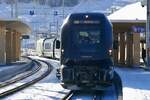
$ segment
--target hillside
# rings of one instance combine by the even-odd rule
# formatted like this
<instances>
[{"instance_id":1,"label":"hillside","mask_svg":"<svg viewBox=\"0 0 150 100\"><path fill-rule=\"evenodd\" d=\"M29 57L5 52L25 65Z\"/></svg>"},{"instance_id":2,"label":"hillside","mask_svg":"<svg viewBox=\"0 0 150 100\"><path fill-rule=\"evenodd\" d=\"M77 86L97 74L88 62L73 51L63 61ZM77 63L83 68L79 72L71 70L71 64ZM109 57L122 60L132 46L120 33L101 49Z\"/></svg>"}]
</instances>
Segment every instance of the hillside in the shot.
<instances>
[{"instance_id":1,"label":"hillside","mask_svg":"<svg viewBox=\"0 0 150 100\"><path fill-rule=\"evenodd\" d=\"M36 40L39 35L38 33L40 33L40 35L44 33L45 37L48 34L54 33L58 32L63 21L63 20L68 14L76 12L102 12L106 14L109 14L116 10L121 8L128 4L136 2L138 0L65 0L65 5L63 8L62 4L62 0L18 0L17 7L17 13L18 19L23 21L29 25L32 29L32 36L31 36L33 41ZM0 18L2 19L11 18L15 18L15 5L13 1L14 0L0 0ZM11 2L12 2L13 6L13 16L11 15L12 9ZM52 4L56 3L56 5L54 5Z\"/></svg>"}]
</instances>

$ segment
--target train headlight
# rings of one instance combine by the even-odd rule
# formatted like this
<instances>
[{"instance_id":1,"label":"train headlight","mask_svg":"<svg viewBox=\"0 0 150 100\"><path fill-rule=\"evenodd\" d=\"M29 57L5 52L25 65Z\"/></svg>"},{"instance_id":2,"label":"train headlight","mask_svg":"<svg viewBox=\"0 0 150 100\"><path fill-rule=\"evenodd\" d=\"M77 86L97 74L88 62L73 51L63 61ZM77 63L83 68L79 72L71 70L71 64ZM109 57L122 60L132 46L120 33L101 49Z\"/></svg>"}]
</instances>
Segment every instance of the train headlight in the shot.
<instances>
[{"instance_id":1,"label":"train headlight","mask_svg":"<svg viewBox=\"0 0 150 100\"><path fill-rule=\"evenodd\" d=\"M62 49L61 52L64 53L64 49Z\"/></svg>"},{"instance_id":2,"label":"train headlight","mask_svg":"<svg viewBox=\"0 0 150 100\"><path fill-rule=\"evenodd\" d=\"M90 16L86 15L85 15L86 19Z\"/></svg>"},{"instance_id":3,"label":"train headlight","mask_svg":"<svg viewBox=\"0 0 150 100\"><path fill-rule=\"evenodd\" d=\"M112 49L109 49L109 55L112 56Z\"/></svg>"}]
</instances>

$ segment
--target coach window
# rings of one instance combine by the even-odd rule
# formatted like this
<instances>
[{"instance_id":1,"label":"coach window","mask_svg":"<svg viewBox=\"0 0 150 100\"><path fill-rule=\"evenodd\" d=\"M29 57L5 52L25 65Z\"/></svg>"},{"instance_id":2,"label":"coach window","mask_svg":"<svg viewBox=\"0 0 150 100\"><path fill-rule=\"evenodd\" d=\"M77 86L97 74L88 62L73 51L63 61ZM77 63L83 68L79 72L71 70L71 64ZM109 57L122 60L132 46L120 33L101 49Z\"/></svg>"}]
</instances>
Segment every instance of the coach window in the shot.
<instances>
[{"instance_id":1,"label":"coach window","mask_svg":"<svg viewBox=\"0 0 150 100\"><path fill-rule=\"evenodd\" d=\"M45 49L51 49L51 44L47 43L45 45Z\"/></svg>"}]
</instances>

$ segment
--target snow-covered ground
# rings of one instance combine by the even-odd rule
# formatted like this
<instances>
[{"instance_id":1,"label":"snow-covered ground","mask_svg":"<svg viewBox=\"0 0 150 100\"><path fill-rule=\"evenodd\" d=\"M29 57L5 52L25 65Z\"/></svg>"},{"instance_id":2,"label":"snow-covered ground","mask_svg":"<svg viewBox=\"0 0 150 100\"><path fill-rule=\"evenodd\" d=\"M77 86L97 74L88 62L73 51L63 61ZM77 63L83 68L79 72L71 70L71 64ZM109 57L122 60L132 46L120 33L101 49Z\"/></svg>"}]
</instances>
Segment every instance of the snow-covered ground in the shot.
<instances>
[{"instance_id":1,"label":"snow-covered ground","mask_svg":"<svg viewBox=\"0 0 150 100\"><path fill-rule=\"evenodd\" d=\"M59 66L59 63L57 61L53 60L46 59L44 58L35 57L33 58L44 60L51 63L54 68L50 75L46 77L46 78L35 84L26 89L19 92L13 95L3 99L6 100L15 100L13 99L17 100L15 99L19 100L17 99L21 100L19 99L24 100L22 99L31 100L60 100L63 96L64 98L65 94L70 90L63 89L59 83L59 81L56 77L56 68L60 67Z\"/></svg>"},{"instance_id":2,"label":"snow-covered ground","mask_svg":"<svg viewBox=\"0 0 150 100\"><path fill-rule=\"evenodd\" d=\"M4 99L5 100L23 99L49 100L59 100L70 90L63 89L59 83L59 81L56 77L56 67L57 69L60 65L59 62L55 60L50 60L45 58L35 57L33 58L38 59L44 60L50 63L51 63L54 68L51 74L44 79L30 87L15 94ZM136 69L120 68L116 68L116 70L119 74L121 77L123 84L123 100L150 100L150 72L142 70L143 69ZM106 100L112 100L112 92L110 91L111 92L106 92L105 96Z\"/></svg>"},{"instance_id":3,"label":"snow-covered ground","mask_svg":"<svg viewBox=\"0 0 150 100\"><path fill-rule=\"evenodd\" d=\"M5 65L0 65L0 82L3 82L9 79L10 79L15 76L21 73L29 71L32 69L31 62L30 60L26 59L23 60L25 61L19 61L13 64Z\"/></svg>"},{"instance_id":4,"label":"snow-covered ground","mask_svg":"<svg viewBox=\"0 0 150 100\"><path fill-rule=\"evenodd\" d=\"M150 100L150 72L142 70L143 69L135 69L121 68L117 68L116 70L119 74L121 77L123 85L123 100Z\"/></svg>"}]
</instances>

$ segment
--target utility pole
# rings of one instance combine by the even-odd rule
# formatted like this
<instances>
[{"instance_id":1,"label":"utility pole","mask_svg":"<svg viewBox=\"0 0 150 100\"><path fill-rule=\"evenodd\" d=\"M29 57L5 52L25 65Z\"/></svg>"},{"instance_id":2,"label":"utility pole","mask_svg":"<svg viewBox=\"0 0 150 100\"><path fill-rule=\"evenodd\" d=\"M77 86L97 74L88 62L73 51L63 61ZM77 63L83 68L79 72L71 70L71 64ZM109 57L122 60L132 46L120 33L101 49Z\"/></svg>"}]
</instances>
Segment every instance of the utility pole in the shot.
<instances>
[{"instance_id":1,"label":"utility pole","mask_svg":"<svg viewBox=\"0 0 150 100\"><path fill-rule=\"evenodd\" d=\"M63 9L62 7L63 13L62 11L63 17L64 20L64 0L62 1L62 5Z\"/></svg>"},{"instance_id":2,"label":"utility pole","mask_svg":"<svg viewBox=\"0 0 150 100\"><path fill-rule=\"evenodd\" d=\"M11 2L11 18L13 18L13 0Z\"/></svg>"},{"instance_id":3,"label":"utility pole","mask_svg":"<svg viewBox=\"0 0 150 100\"><path fill-rule=\"evenodd\" d=\"M18 0L15 0L15 18L18 18Z\"/></svg>"},{"instance_id":4,"label":"utility pole","mask_svg":"<svg viewBox=\"0 0 150 100\"><path fill-rule=\"evenodd\" d=\"M147 0L147 16L146 29L147 33L146 31L146 47L147 51L146 49L147 53L147 66L149 70L150 68L150 0Z\"/></svg>"}]
</instances>

